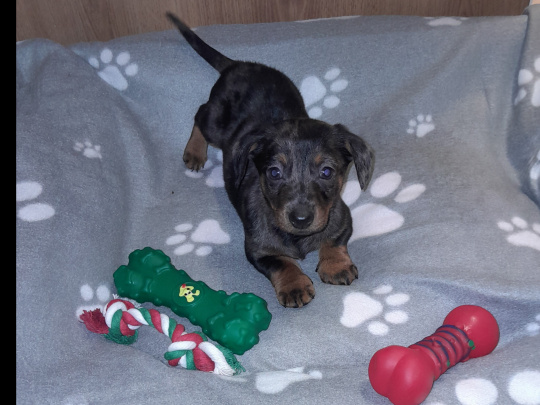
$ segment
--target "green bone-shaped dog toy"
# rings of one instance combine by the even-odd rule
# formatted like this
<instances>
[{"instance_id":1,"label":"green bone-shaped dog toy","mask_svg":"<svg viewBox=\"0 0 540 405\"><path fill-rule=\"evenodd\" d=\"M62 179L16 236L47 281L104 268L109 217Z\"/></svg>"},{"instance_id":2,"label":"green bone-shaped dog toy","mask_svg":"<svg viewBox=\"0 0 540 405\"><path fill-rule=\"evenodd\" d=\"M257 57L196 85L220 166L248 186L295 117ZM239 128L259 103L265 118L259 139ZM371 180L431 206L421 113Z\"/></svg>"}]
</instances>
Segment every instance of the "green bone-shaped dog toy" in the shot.
<instances>
[{"instance_id":1,"label":"green bone-shaped dog toy","mask_svg":"<svg viewBox=\"0 0 540 405\"><path fill-rule=\"evenodd\" d=\"M171 259L160 250L147 247L133 251L129 256L128 264L120 266L113 275L118 295L133 299L140 303L151 302L157 306L167 306L177 315L188 318L190 322L201 327L204 333L212 339L231 350L233 353L241 355L259 342L259 333L269 327L271 316L265 300L251 293L234 293L228 296L223 290L215 291L208 287L205 283L191 279L184 270L177 270L171 263Z\"/></svg>"}]
</instances>

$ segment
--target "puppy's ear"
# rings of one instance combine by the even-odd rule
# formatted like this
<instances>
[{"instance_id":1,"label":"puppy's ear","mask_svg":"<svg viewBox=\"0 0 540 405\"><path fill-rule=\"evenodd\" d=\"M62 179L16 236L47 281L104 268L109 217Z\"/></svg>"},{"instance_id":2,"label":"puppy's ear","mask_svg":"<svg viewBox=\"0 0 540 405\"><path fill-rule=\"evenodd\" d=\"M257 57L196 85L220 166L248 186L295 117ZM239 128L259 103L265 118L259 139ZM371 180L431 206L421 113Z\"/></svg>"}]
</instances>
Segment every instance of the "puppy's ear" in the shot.
<instances>
[{"instance_id":1,"label":"puppy's ear","mask_svg":"<svg viewBox=\"0 0 540 405\"><path fill-rule=\"evenodd\" d=\"M263 146L262 144L264 138L261 134L253 133L245 136L233 147L233 171L235 188L238 189L246 175L248 168L249 161L261 151Z\"/></svg>"},{"instance_id":2,"label":"puppy's ear","mask_svg":"<svg viewBox=\"0 0 540 405\"><path fill-rule=\"evenodd\" d=\"M352 133L343 125L338 124L333 127L335 127L342 142L343 150L349 161L353 161L355 166L359 183L360 183L361 189L365 191L371 179L374 167L375 159L374 153L371 147L360 137Z\"/></svg>"}]
</instances>

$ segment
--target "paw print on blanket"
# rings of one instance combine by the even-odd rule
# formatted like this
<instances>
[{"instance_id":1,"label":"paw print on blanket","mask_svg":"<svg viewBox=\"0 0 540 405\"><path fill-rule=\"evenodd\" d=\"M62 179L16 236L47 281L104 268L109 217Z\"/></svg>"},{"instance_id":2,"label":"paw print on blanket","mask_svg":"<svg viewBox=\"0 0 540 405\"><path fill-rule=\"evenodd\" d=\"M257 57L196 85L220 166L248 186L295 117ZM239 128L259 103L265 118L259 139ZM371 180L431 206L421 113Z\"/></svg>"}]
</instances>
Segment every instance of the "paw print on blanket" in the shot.
<instances>
[{"instance_id":1,"label":"paw print on blanket","mask_svg":"<svg viewBox=\"0 0 540 405\"><path fill-rule=\"evenodd\" d=\"M128 51L121 52L114 58L113 52L108 48L106 48L101 51L99 58L91 57L88 61L91 66L98 70L98 75L107 83L118 90L126 90L128 87L128 81L126 80L126 76L135 76L138 72L138 65L135 63L130 63L131 56Z\"/></svg>"},{"instance_id":2,"label":"paw print on blanket","mask_svg":"<svg viewBox=\"0 0 540 405\"><path fill-rule=\"evenodd\" d=\"M368 321L367 329L372 335L380 336L388 334L389 330L388 324L401 324L408 321L408 317L407 313L400 309L386 310L384 305L380 300L361 292L352 292L345 296L343 302L343 313L340 320L341 324L349 328L353 328L363 324ZM381 285L372 291L375 296L379 296L388 306L398 308L410 300L409 295L404 293L392 293L393 287L389 285ZM379 317L384 311L383 320L376 320L375 318Z\"/></svg>"},{"instance_id":3,"label":"paw print on blanket","mask_svg":"<svg viewBox=\"0 0 540 405\"><path fill-rule=\"evenodd\" d=\"M435 125L433 124L431 115L427 115L420 114L416 118L409 121L409 127L406 132L410 134L415 134L419 138L423 137L435 129Z\"/></svg>"},{"instance_id":4,"label":"paw print on blanket","mask_svg":"<svg viewBox=\"0 0 540 405\"><path fill-rule=\"evenodd\" d=\"M305 105L308 110L308 115L312 118L318 118L322 115L323 109L318 104L322 99L322 106L332 109L338 106L340 101L336 94L344 90L348 85L348 81L344 79L340 79L341 70L338 68L331 68L324 76L324 82L316 76L309 76L303 79L300 86L300 91L304 100ZM328 95L328 87L330 91Z\"/></svg>"},{"instance_id":5,"label":"paw print on blanket","mask_svg":"<svg viewBox=\"0 0 540 405\"><path fill-rule=\"evenodd\" d=\"M55 213L54 208L48 204L44 203L29 203L20 208L17 209L17 217L22 220L28 222L33 222L45 220L51 218ZM16 183L16 202L26 202L35 199L42 193L43 189L42 185L40 183L33 181L24 181Z\"/></svg>"},{"instance_id":6,"label":"paw print on blanket","mask_svg":"<svg viewBox=\"0 0 540 405\"><path fill-rule=\"evenodd\" d=\"M517 216L512 218L510 222L500 221L497 224L499 228L507 233L507 241L516 246L528 247L540 251L540 223L533 223L531 228L529 228L529 224L523 219Z\"/></svg>"},{"instance_id":7,"label":"paw print on blanket","mask_svg":"<svg viewBox=\"0 0 540 405\"><path fill-rule=\"evenodd\" d=\"M89 140L87 140L83 142L76 141L73 147L75 151L82 153L84 157L91 158L97 158L101 159L102 158L101 151L101 146L92 144Z\"/></svg>"},{"instance_id":8,"label":"paw print on blanket","mask_svg":"<svg viewBox=\"0 0 540 405\"><path fill-rule=\"evenodd\" d=\"M463 21L467 20L467 17L442 17L438 18L432 17L424 17L428 20L429 20L427 24L433 27L444 26L457 26L461 25Z\"/></svg>"},{"instance_id":9,"label":"paw print on blanket","mask_svg":"<svg viewBox=\"0 0 540 405\"><path fill-rule=\"evenodd\" d=\"M176 234L171 236L166 240L166 244L170 246L178 245L174 250L174 254L179 256L187 254L193 251L199 256L206 256L211 253L213 249L211 244L225 244L230 243L230 236L220 228L219 221L208 219L201 222L188 238L187 234L193 230L193 225L190 223L184 223L180 224L175 227Z\"/></svg>"},{"instance_id":10,"label":"paw print on blanket","mask_svg":"<svg viewBox=\"0 0 540 405\"><path fill-rule=\"evenodd\" d=\"M518 74L518 78L517 80L519 88L518 93L514 101L515 106L526 97L530 93L530 100L531 104L535 107L540 107L540 56L534 62L533 71L526 69L521 69Z\"/></svg>"},{"instance_id":11,"label":"paw print on blanket","mask_svg":"<svg viewBox=\"0 0 540 405\"><path fill-rule=\"evenodd\" d=\"M75 394L70 394L64 398L60 403L59 401L59 405L89 405L92 403L84 396L86 395L77 393Z\"/></svg>"},{"instance_id":12,"label":"paw print on blanket","mask_svg":"<svg viewBox=\"0 0 540 405\"><path fill-rule=\"evenodd\" d=\"M528 323L525 327L527 333L531 336L536 336L540 334L540 313L535 316L535 317L533 322Z\"/></svg>"},{"instance_id":13,"label":"paw print on blanket","mask_svg":"<svg viewBox=\"0 0 540 405\"><path fill-rule=\"evenodd\" d=\"M517 404L524 405L540 405L540 370L523 370L512 376L508 384L508 392L510 396Z\"/></svg>"},{"instance_id":14,"label":"paw print on blanket","mask_svg":"<svg viewBox=\"0 0 540 405\"><path fill-rule=\"evenodd\" d=\"M500 403L499 392L496 385L488 379L482 378L468 378L458 381L455 387L455 394L460 404L467 405L495 405ZM511 376L507 385L508 394L515 404L524 405L540 405L540 371L536 370L522 370Z\"/></svg>"},{"instance_id":15,"label":"paw print on blanket","mask_svg":"<svg viewBox=\"0 0 540 405\"><path fill-rule=\"evenodd\" d=\"M219 150L215 153L215 157L208 156L208 160L206 162L204 166L201 170L197 171L186 169L185 174L188 177L197 179L205 177L205 182L207 186L215 188L224 187L223 172L223 155L221 150Z\"/></svg>"},{"instance_id":16,"label":"paw print on blanket","mask_svg":"<svg viewBox=\"0 0 540 405\"><path fill-rule=\"evenodd\" d=\"M112 297L109 288L105 285L100 285L94 290L89 284L85 284L80 288L80 292L82 300L88 303L78 307L76 310L76 316L79 321L80 319L80 315L82 315L83 311L91 311L96 309L100 309L104 313L104 308L107 303ZM97 302L93 301L97 298ZM91 300L94 303L90 303Z\"/></svg>"},{"instance_id":17,"label":"paw print on blanket","mask_svg":"<svg viewBox=\"0 0 540 405\"><path fill-rule=\"evenodd\" d=\"M530 184L532 189L536 194L540 196L540 150L536 153L536 157L532 159L530 166L529 172Z\"/></svg>"},{"instance_id":18,"label":"paw print on blanket","mask_svg":"<svg viewBox=\"0 0 540 405\"><path fill-rule=\"evenodd\" d=\"M498 391L494 383L484 378L469 378L458 381L455 387L455 393L459 402L464 405L494 405L497 403Z\"/></svg>"},{"instance_id":19,"label":"paw print on blanket","mask_svg":"<svg viewBox=\"0 0 540 405\"><path fill-rule=\"evenodd\" d=\"M353 220L353 233L350 239L351 242L357 239L379 235L391 232L401 227L404 222L404 217L397 212L381 204L375 203L366 203L351 209L351 213ZM425 191L426 187L422 184L413 184L403 188L397 193L402 181L401 175L396 172L388 172L375 179L370 186L369 191L372 196L377 199L383 199L395 194L393 201L400 204L407 203L416 199ZM356 179L347 182L342 193L342 197L345 203L350 206L354 204L358 199L361 193L360 187Z\"/></svg>"},{"instance_id":20,"label":"paw print on blanket","mask_svg":"<svg viewBox=\"0 0 540 405\"><path fill-rule=\"evenodd\" d=\"M299 367L282 371L276 371L262 372L257 374L255 384L257 389L261 392L267 394L276 394L283 391L292 384L303 381L315 379L318 380L322 379L322 373L316 369L308 372L304 372L304 367Z\"/></svg>"}]
</instances>

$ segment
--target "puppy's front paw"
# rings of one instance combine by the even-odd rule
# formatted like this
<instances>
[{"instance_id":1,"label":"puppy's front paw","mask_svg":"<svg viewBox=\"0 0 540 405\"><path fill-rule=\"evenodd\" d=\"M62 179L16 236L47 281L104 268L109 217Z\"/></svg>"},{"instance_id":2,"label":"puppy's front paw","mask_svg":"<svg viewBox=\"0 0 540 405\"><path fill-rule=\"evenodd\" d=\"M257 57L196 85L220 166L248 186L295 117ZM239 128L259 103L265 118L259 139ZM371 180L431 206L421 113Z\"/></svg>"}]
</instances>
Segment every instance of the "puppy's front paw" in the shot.
<instances>
[{"instance_id":1,"label":"puppy's front paw","mask_svg":"<svg viewBox=\"0 0 540 405\"><path fill-rule=\"evenodd\" d=\"M194 154L189 151L186 149L183 156L183 160L187 168L191 170L198 171L203 168L205 163L206 163L207 158L205 153L203 157L199 154Z\"/></svg>"},{"instance_id":2,"label":"puppy's front paw","mask_svg":"<svg viewBox=\"0 0 540 405\"><path fill-rule=\"evenodd\" d=\"M192 133L184 151L183 159L188 169L198 171L203 168L207 160L207 151L208 145L202 133L196 124L194 125Z\"/></svg>"},{"instance_id":3,"label":"puppy's front paw","mask_svg":"<svg viewBox=\"0 0 540 405\"><path fill-rule=\"evenodd\" d=\"M318 272L321 279L324 283L339 285L350 285L354 280L358 278L358 271L356 266L351 263L348 267L343 267L339 266L335 267L330 266L330 267L319 264L316 271Z\"/></svg>"},{"instance_id":4,"label":"puppy's front paw","mask_svg":"<svg viewBox=\"0 0 540 405\"><path fill-rule=\"evenodd\" d=\"M310 278L304 275L300 277L293 282L283 286L278 290L276 287L276 294L280 304L285 307L289 307L298 308L308 304L315 296L315 290L312 282Z\"/></svg>"},{"instance_id":5,"label":"puppy's front paw","mask_svg":"<svg viewBox=\"0 0 540 405\"><path fill-rule=\"evenodd\" d=\"M280 304L286 307L299 308L309 303L315 297L315 290L311 279L302 272L300 268L291 261L284 261L285 266L282 269L272 272L270 279L275 289L277 298Z\"/></svg>"},{"instance_id":6,"label":"puppy's front paw","mask_svg":"<svg viewBox=\"0 0 540 405\"><path fill-rule=\"evenodd\" d=\"M319 252L319 262L316 270L324 283L340 285L350 285L354 280L358 278L358 270L350 258L345 246L335 246L327 245L322 247Z\"/></svg>"}]
</instances>

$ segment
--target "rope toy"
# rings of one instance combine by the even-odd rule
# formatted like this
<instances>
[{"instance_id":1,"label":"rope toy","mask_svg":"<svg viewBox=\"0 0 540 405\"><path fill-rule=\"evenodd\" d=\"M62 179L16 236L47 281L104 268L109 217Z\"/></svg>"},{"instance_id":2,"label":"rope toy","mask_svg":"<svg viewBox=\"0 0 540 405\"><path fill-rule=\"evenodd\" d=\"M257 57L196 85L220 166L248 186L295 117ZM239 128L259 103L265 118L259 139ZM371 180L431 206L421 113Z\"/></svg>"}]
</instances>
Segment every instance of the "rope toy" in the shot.
<instances>
[{"instance_id":1,"label":"rope toy","mask_svg":"<svg viewBox=\"0 0 540 405\"><path fill-rule=\"evenodd\" d=\"M153 309L137 308L132 302L118 298L110 301L105 307L104 313L99 309L91 311L85 311L80 315L80 319L91 332L104 335L108 339L120 344L130 345L137 340L139 326L148 325L153 327L159 332L168 336L172 342L164 356L170 365L175 367L179 365L187 369L211 372L221 375L230 376L246 371L228 348L218 345L208 342L205 334L197 332L187 334L183 325L179 324L173 319Z\"/></svg>"}]
</instances>

